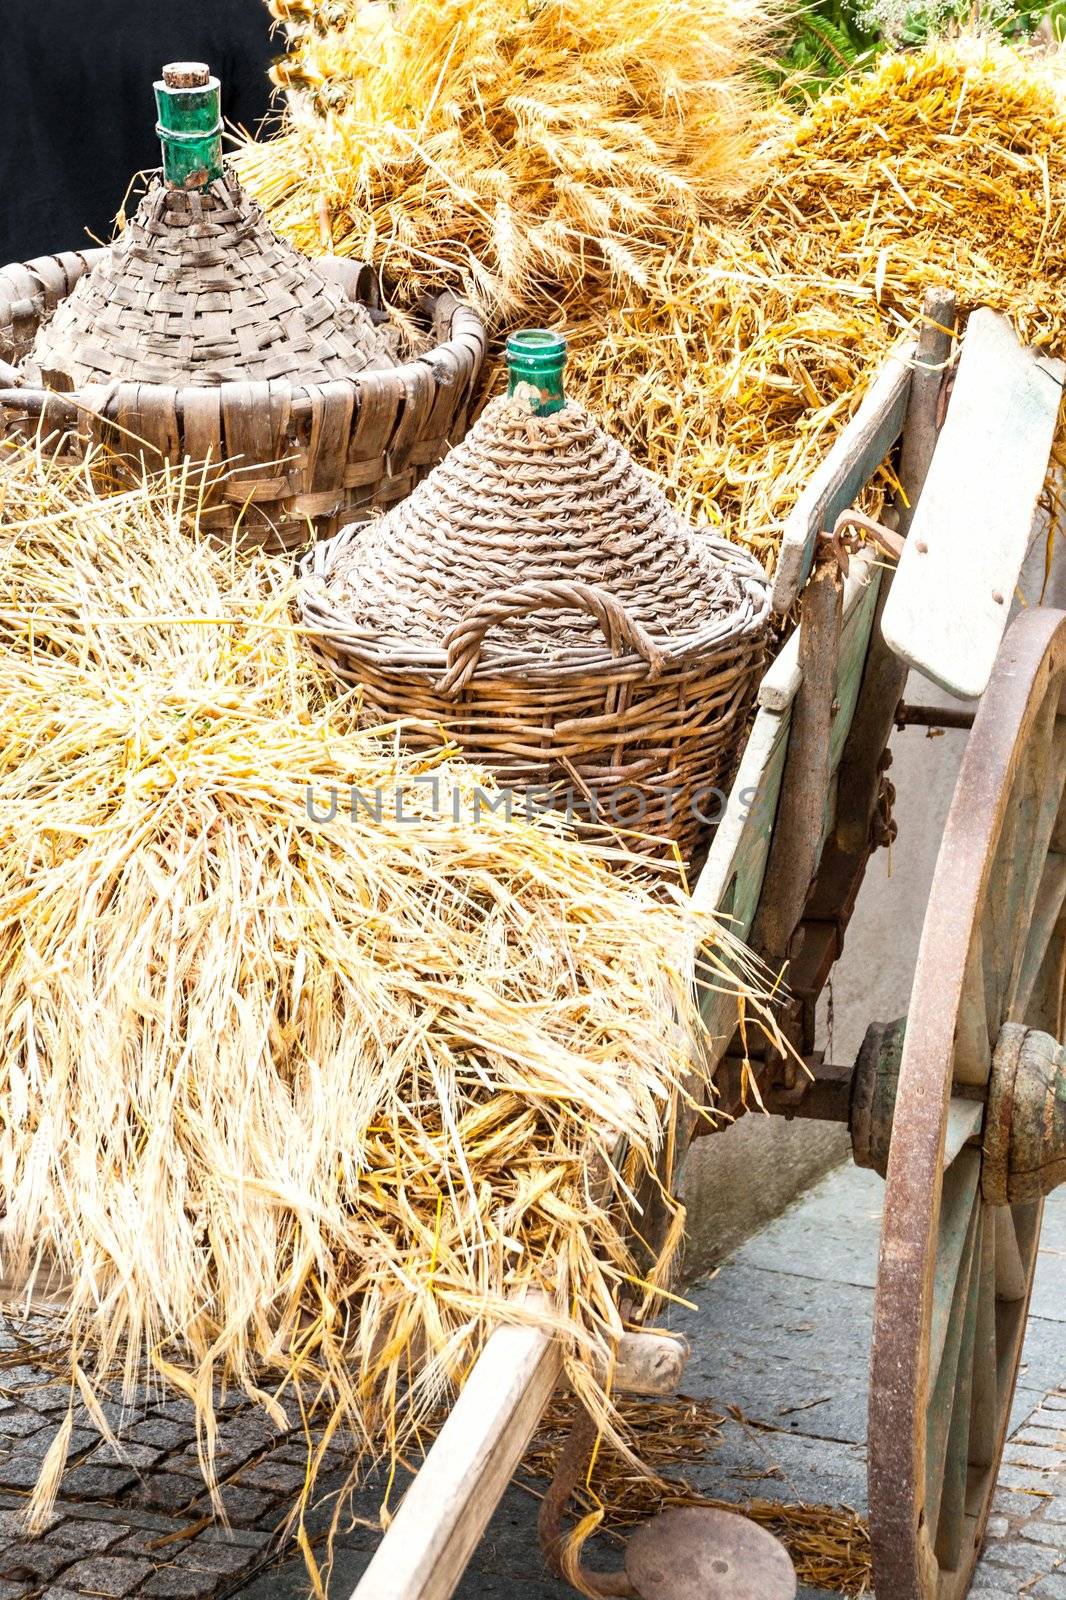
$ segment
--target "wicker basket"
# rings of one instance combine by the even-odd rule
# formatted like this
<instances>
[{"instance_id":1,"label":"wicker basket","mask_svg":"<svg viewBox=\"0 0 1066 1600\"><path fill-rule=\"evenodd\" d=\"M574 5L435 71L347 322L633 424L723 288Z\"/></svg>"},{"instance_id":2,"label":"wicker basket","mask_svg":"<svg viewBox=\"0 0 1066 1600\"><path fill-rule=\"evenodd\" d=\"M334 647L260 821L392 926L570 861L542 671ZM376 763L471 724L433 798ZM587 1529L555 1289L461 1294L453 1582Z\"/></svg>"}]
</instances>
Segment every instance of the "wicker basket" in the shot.
<instances>
[{"instance_id":1,"label":"wicker basket","mask_svg":"<svg viewBox=\"0 0 1066 1600\"><path fill-rule=\"evenodd\" d=\"M222 166L217 82L201 63L175 63L156 86L164 166L119 239L107 249L44 258L0 270L0 402L9 430L57 429L76 445L96 444L95 469L109 488L143 462L151 469L186 458L207 463L205 526L286 549L334 532L340 521L400 500L463 434L485 347L485 331L474 313L446 294L430 308L432 349L398 365L398 334L374 300L375 275L354 262L311 262L272 232L260 208Z\"/></svg>"},{"instance_id":2,"label":"wicker basket","mask_svg":"<svg viewBox=\"0 0 1066 1600\"><path fill-rule=\"evenodd\" d=\"M105 446L104 470L122 475L124 463L145 461L149 468L184 459L226 464L209 474L202 525L228 535L233 530L270 548L293 549L334 532L342 523L399 502L466 432L469 410L484 358L486 335L480 318L448 292L426 309L432 347L415 360L322 383L294 384L288 380L225 382L213 387L128 381L60 393L26 381L15 368L31 351L39 326L104 253L96 250L42 258L0 269L0 359L10 370L0 370L0 404L9 432L62 431L73 444ZM354 263L320 261L316 267L351 293L366 293L370 272Z\"/></svg>"},{"instance_id":3,"label":"wicker basket","mask_svg":"<svg viewBox=\"0 0 1066 1600\"><path fill-rule=\"evenodd\" d=\"M228 535L233 529L271 549L297 549L312 535L326 539L342 523L403 499L464 433L487 342L480 318L451 294L441 294L426 311L433 348L410 362L321 384L293 384L289 381L227 382L210 387L123 381L62 394L23 382L17 372L0 373L0 404L9 431L62 430L73 444L106 446L106 464L122 474L123 462L144 460L149 468L184 458L227 463L208 478L202 524ZM0 270L0 360L13 367L27 355L41 323L102 254L95 250L40 258ZM354 263L319 261L319 267L353 288L368 279Z\"/></svg>"},{"instance_id":4,"label":"wicker basket","mask_svg":"<svg viewBox=\"0 0 1066 1600\"><path fill-rule=\"evenodd\" d=\"M763 660L769 605L766 575L749 554L683 523L648 476L574 403L547 417L523 396L492 402L468 437L404 504L365 528L348 528L304 557L303 617L323 658L345 683L361 688L365 712L380 719L407 719L413 743L438 742L442 730L515 792L514 808L552 805L602 833L623 830L630 845L661 854L663 839L676 842L684 859L694 861L732 771Z\"/></svg>"}]
</instances>

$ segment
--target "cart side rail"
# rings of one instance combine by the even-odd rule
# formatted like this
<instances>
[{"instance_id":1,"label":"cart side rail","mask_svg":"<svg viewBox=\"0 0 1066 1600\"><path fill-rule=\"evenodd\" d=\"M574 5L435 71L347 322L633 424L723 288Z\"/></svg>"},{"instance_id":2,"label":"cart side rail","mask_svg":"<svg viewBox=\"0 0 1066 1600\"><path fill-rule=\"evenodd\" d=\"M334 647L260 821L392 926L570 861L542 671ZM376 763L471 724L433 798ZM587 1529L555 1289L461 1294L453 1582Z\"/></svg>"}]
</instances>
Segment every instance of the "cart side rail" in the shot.
<instances>
[{"instance_id":1,"label":"cart side rail","mask_svg":"<svg viewBox=\"0 0 1066 1600\"><path fill-rule=\"evenodd\" d=\"M765 675L759 692L759 708L725 811L693 894L694 906L729 917L731 931L744 940L750 933L760 906L786 762L793 706L802 681L799 659L799 632L797 628ZM834 688L837 710L833 718L829 754L830 784L824 796L823 841L833 824L835 776L856 708L882 573L874 553L865 551L853 558L844 590L841 636ZM727 1042L736 1016L735 998L708 992L704 1001L704 1016L712 1035Z\"/></svg>"},{"instance_id":2,"label":"cart side rail","mask_svg":"<svg viewBox=\"0 0 1066 1600\"><path fill-rule=\"evenodd\" d=\"M889 353L859 408L815 473L785 523L774 579L772 604L780 615L791 611L811 571L817 539L823 530L832 528L839 513L853 505L858 494L873 476L901 436L907 418L913 368L918 345L912 340L903 340Z\"/></svg>"}]
</instances>

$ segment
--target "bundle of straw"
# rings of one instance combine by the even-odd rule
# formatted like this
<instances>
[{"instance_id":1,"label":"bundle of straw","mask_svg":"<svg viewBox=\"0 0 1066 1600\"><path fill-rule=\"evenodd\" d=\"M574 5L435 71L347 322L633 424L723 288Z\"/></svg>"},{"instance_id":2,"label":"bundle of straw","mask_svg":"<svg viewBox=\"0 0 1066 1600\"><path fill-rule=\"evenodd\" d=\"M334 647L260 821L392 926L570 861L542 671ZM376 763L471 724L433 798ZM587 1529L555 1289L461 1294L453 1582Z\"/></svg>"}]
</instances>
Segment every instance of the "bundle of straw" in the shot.
<instances>
[{"instance_id":1,"label":"bundle of straw","mask_svg":"<svg viewBox=\"0 0 1066 1600\"><path fill-rule=\"evenodd\" d=\"M658 291L598 312L587 321L580 347L581 390L644 461L670 481L685 510L723 524L772 566L782 523L813 469L860 401L867 381L895 339L918 322L923 289L939 283L957 290L961 314L983 304L1008 313L1024 340L1066 349L1066 72L1059 58L1019 54L997 43L966 38L883 60L878 70L825 97L775 140L770 175L734 228L698 229L664 268Z\"/></svg>"},{"instance_id":2,"label":"bundle of straw","mask_svg":"<svg viewBox=\"0 0 1066 1600\"><path fill-rule=\"evenodd\" d=\"M340 1428L357 1455L381 1437L396 1451L424 1413L460 1382L493 1323L540 1318L560 1331L576 1390L607 1415L596 1373L620 1328L616 1299L653 1295L627 1244L627 1198L655 1157L677 1107L697 1031L695 948L704 943L703 980L736 986L730 940L682 899L654 898L547 817L528 821L492 810L490 780L442 752L416 760L403 753L397 729L358 731L353 702L330 702L290 616L293 576L282 563L213 549L188 525L191 496L184 478L96 500L88 473L6 449L0 464L0 1280L66 1283L72 1412L49 1454L33 1506L39 1521L57 1487L78 1395L106 1431L93 1393L119 1369L132 1389L142 1360L198 1407L202 1467L212 1481L215 1383L239 1384L280 1422L326 1410L320 1453ZM548 1309L523 1303L536 1288Z\"/></svg>"},{"instance_id":3,"label":"bundle of straw","mask_svg":"<svg viewBox=\"0 0 1066 1600\"><path fill-rule=\"evenodd\" d=\"M720 525L773 568L782 524L808 477L859 404L864 388L892 342L918 320L923 289L938 282L958 290L962 313L982 303L1010 313L1022 335L1061 352L1066 339L1066 84L1061 57L1019 53L994 41L965 38L890 57L799 115L783 107L749 125L765 136L743 175L735 166L744 142L735 123L726 149L708 144L703 171L679 163L675 150L700 150L715 112L714 83L682 98L648 92L646 79L632 79L651 118L668 106L674 135L656 158L660 179L640 190L639 222L627 247L641 270L603 272L603 243L583 248L564 274L543 247L572 191L542 178L508 211L507 249L492 238L495 203L478 185L503 182L504 157L487 160L482 180L468 175L466 154L439 161L423 137L408 139L409 165L399 174L351 107L394 95L393 68L362 58L356 100L347 100L349 42L364 11L346 0L351 26L299 47L323 79L282 138L244 152L242 167L282 230L311 245L321 195L338 209L337 249L370 251L403 293L451 274L503 325L543 315L560 300L571 333L575 392L642 461L665 479L686 516ZM440 106L462 115L463 152L494 138L496 98L483 105L452 84L464 65L495 56L487 1L463 9L468 24L442 56ZM744 114L750 102L738 75L760 49L759 29L736 31L741 11L725 9L694 32L697 50L712 40L730 105ZM607 1L634 58L643 61L650 30L666 26L662 15ZM691 5L671 7L666 39L686 74ZM553 80L561 116L582 117L585 94L576 75ZM540 97L538 52L514 57L529 96ZM342 150L376 176L361 190L340 174ZM335 84L342 109L316 112ZM563 13L551 3L535 15Z\"/></svg>"},{"instance_id":4,"label":"bundle of straw","mask_svg":"<svg viewBox=\"0 0 1066 1600\"><path fill-rule=\"evenodd\" d=\"M771 25L772 9L759 0L486 0L345 0L311 12L320 24L299 29L281 77L296 89L281 137L238 153L240 175L270 210L272 224L307 251L324 248L374 261L407 299L436 286L462 289L497 320L549 314L561 305L649 284L664 252L714 200L740 192L750 181L760 119L757 97L743 69ZM271 0L274 14L289 19L288 0Z\"/></svg>"}]
</instances>

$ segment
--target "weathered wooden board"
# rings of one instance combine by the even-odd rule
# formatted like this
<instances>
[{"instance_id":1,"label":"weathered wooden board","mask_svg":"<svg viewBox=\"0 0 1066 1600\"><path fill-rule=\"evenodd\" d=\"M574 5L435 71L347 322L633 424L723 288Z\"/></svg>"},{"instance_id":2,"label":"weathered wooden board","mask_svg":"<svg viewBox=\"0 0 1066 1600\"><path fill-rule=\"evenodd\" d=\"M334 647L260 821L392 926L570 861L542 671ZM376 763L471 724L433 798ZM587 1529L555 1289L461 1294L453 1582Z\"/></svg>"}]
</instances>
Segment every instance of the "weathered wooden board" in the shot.
<instances>
[{"instance_id":1,"label":"weathered wooden board","mask_svg":"<svg viewBox=\"0 0 1066 1600\"><path fill-rule=\"evenodd\" d=\"M739 938L747 938L759 907L786 761L792 704L799 686L798 629L763 678L758 711L723 816L693 894L694 905L721 913ZM826 817L831 819L833 780L856 706L879 587L881 573L872 554L864 552L854 558L845 588L836 695L838 706L830 738L830 782L825 803ZM736 1015L735 999L708 992L703 999L704 1018L713 1036L731 1029Z\"/></svg>"},{"instance_id":2,"label":"weathered wooden board","mask_svg":"<svg viewBox=\"0 0 1066 1600\"><path fill-rule=\"evenodd\" d=\"M840 512L850 507L900 436L906 416L916 344L907 340L890 352L860 407L810 481L786 522L774 580L772 599L775 611L783 615L793 606L812 567L815 543L820 532L831 529Z\"/></svg>"},{"instance_id":3,"label":"weathered wooden board","mask_svg":"<svg viewBox=\"0 0 1066 1600\"><path fill-rule=\"evenodd\" d=\"M1066 373L1063 363L1021 346L1006 319L983 308L970 316L951 399L883 617L883 636L898 656L949 692L966 700L983 694L1010 614L1011 601L1030 541L1037 501L1046 475Z\"/></svg>"},{"instance_id":4,"label":"weathered wooden board","mask_svg":"<svg viewBox=\"0 0 1066 1600\"><path fill-rule=\"evenodd\" d=\"M838 689L845 688L851 700L845 723L849 724L858 689L877 595L880 572L876 564L880 558L873 552L862 552L853 559L845 586ZM799 628L793 632L764 675L758 693L759 707L781 712L792 704L800 684L799 649ZM835 726L840 727L842 713L838 713Z\"/></svg>"},{"instance_id":5,"label":"weathered wooden board","mask_svg":"<svg viewBox=\"0 0 1066 1600\"><path fill-rule=\"evenodd\" d=\"M561 1344L549 1333L535 1328L502 1327L492 1334L356 1589L352 1600L449 1600L537 1426L562 1370Z\"/></svg>"}]
</instances>

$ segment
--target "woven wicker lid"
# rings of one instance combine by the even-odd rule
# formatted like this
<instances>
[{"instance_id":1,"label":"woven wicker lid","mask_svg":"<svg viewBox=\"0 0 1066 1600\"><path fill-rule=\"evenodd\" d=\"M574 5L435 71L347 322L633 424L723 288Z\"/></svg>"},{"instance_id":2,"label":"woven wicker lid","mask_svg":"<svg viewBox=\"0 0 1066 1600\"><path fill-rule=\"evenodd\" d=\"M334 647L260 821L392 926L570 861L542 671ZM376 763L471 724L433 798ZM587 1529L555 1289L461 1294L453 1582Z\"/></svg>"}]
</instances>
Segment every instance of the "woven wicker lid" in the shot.
<instances>
[{"instance_id":1,"label":"woven wicker lid","mask_svg":"<svg viewBox=\"0 0 1066 1600\"><path fill-rule=\"evenodd\" d=\"M31 380L62 388L130 379L167 385L212 385L236 381L288 380L295 384L320 383L395 364L395 336L270 229L259 206L222 167L218 83L200 63L173 63L156 86L164 160L163 173L152 185L123 234L41 327L24 369Z\"/></svg>"},{"instance_id":2,"label":"woven wicker lid","mask_svg":"<svg viewBox=\"0 0 1066 1600\"><path fill-rule=\"evenodd\" d=\"M682 653L728 634L734 622L740 632L765 624L768 603L766 577L754 559L716 536L692 527L679 516L653 480L580 404L568 400L550 414L540 414L537 395L519 390L491 402L469 434L404 502L376 521L344 530L308 572L316 574L311 612L355 638L362 635L374 656L397 649L437 648L489 597L522 586L528 594L542 585L545 603L517 614L504 606L482 653L488 666L497 637L511 662L603 650L603 624L588 607L558 609L560 584L572 583L604 590L667 655Z\"/></svg>"}]
</instances>

